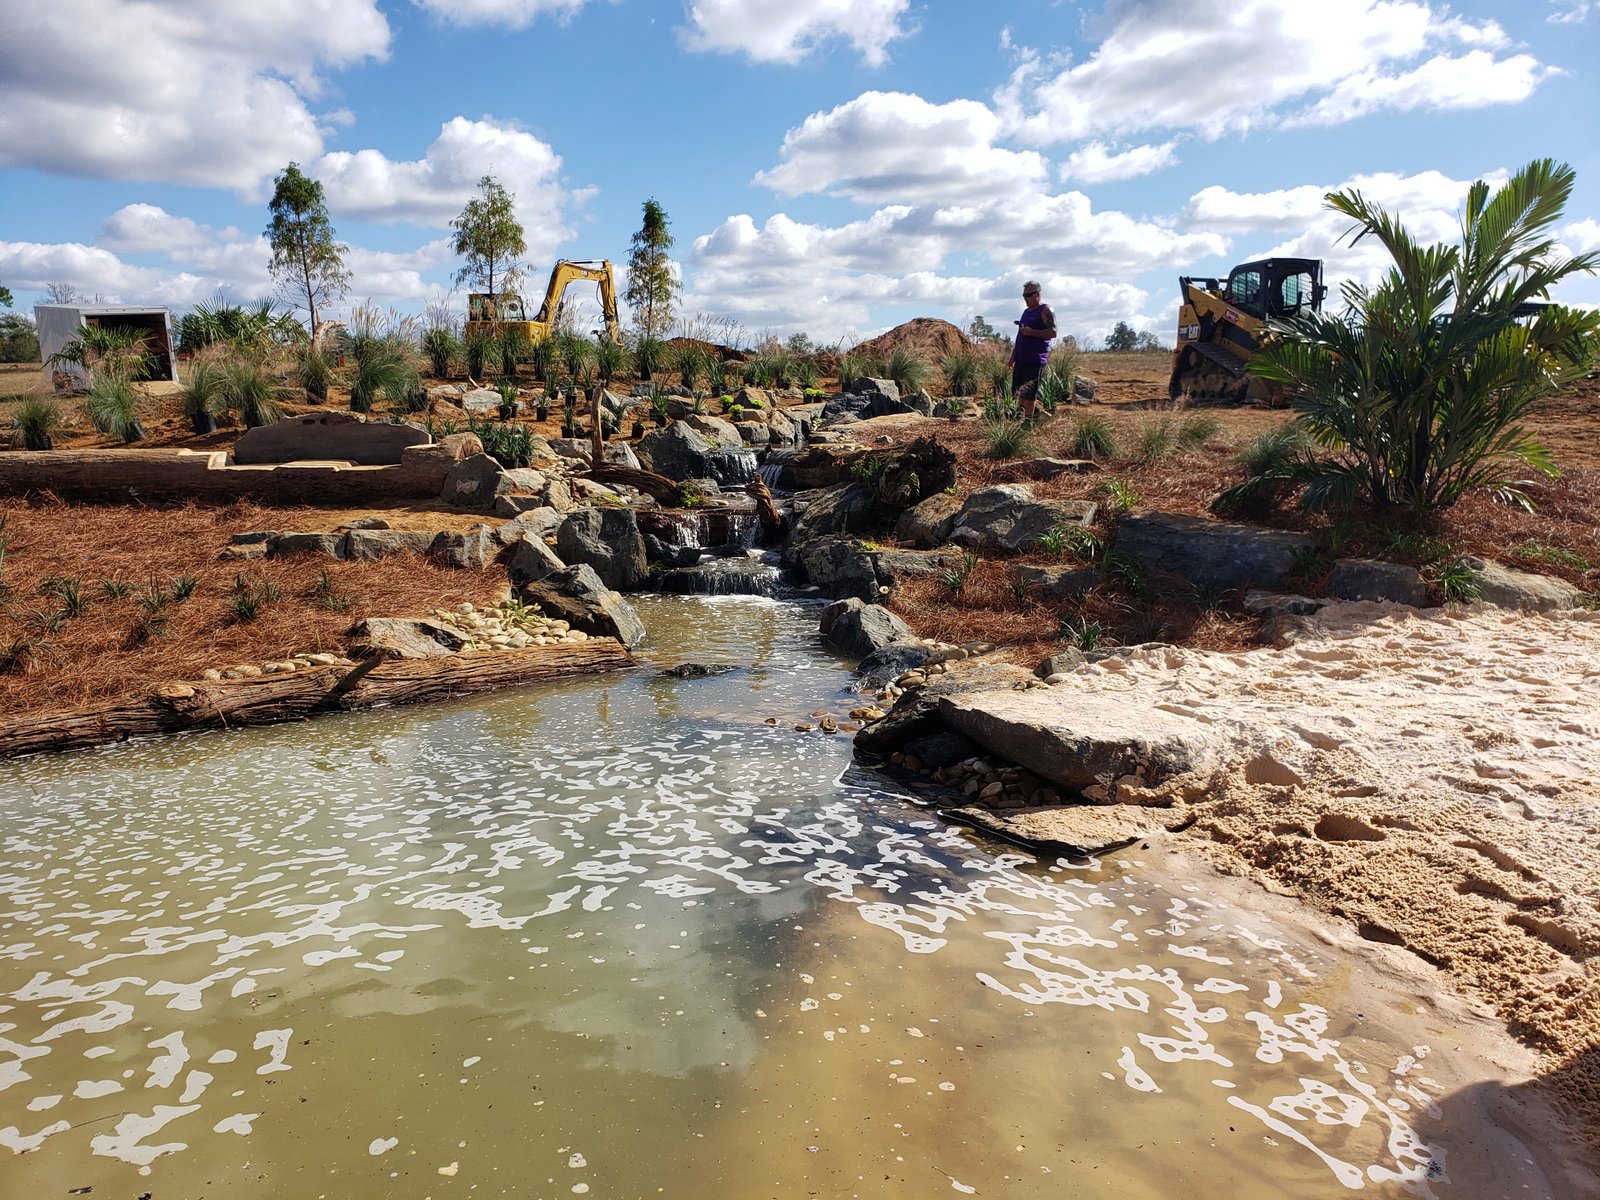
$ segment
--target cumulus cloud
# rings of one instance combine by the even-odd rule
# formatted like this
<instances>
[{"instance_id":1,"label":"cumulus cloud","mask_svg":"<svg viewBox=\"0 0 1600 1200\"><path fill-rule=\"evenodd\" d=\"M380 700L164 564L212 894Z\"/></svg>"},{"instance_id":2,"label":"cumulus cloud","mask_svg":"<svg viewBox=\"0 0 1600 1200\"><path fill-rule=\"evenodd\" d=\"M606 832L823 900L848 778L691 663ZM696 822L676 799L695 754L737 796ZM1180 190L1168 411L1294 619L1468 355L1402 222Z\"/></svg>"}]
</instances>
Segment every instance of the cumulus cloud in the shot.
<instances>
[{"instance_id":1,"label":"cumulus cloud","mask_svg":"<svg viewBox=\"0 0 1600 1200\"><path fill-rule=\"evenodd\" d=\"M903 22L910 0L688 0L684 9L688 24L680 30L681 41L691 50L737 53L759 62L797 63L831 42L844 41L869 65L876 66L886 63L888 43L911 32Z\"/></svg>"},{"instance_id":2,"label":"cumulus cloud","mask_svg":"<svg viewBox=\"0 0 1600 1200\"><path fill-rule=\"evenodd\" d=\"M1319 122L1341 121L1388 108L1458 108L1519 101L1553 72L1526 55L1499 56L1509 42L1498 23L1456 17L1421 0L1325 0L1312 6L1296 0L1149 0L1119 8L1120 18L1089 58L1077 63L1058 61L1024 49L1009 81L996 93L997 108L1010 132L1034 144L1136 134L1155 129L1186 129L1209 139L1277 125L1303 108ZM1440 46L1466 46L1470 52L1456 56L1431 53Z\"/></svg>"},{"instance_id":3,"label":"cumulus cloud","mask_svg":"<svg viewBox=\"0 0 1600 1200\"><path fill-rule=\"evenodd\" d=\"M329 152L306 169L324 184L329 209L336 221L346 215L361 219L442 227L457 215L476 191L482 175L491 174L514 196L517 214L526 231L530 259L550 257L561 242L573 235L568 210L584 205L594 192L590 189L567 190L560 181L561 159L549 144L511 124L457 117L445 123L420 160L396 161L374 149Z\"/></svg>"},{"instance_id":4,"label":"cumulus cloud","mask_svg":"<svg viewBox=\"0 0 1600 1200\"><path fill-rule=\"evenodd\" d=\"M203 5L174 0L108 5L92 0L11 0L6 9L7 36L0 40L0 166L25 166L66 174L248 189L289 160L306 160L322 150L324 130L309 104L321 91L320 71L387 55L389 26L373 0L286 0L266 6L249 0L214 0Z\"/></svg>"},{"instance_id":5,"label":"cumulus cloud","mask_svg":"<svg viewBox=\"0 0 1600 1200\"><path fill-rule=\"evenodd\" d=\"M1087 144L1072 152L1059 169L1062 179L1092 184L1118 181L1142 176L1175 165L1177 161L1175 140L1156 145L1143 145L1116 152L1105 143L1096 141Z\"/></svg>"},{"instance_id":6,"label":"cumulus cloud","mask_svg":"<svg viewBox=\"0 0 1600 1200\"><path fill-rule=\"evenodd\" d=\"M785 135L780 154L781 164L756 175L755 180L788 197L809 192L831 192L867 203L952 201L985 198L1039 185L1047 171L1040 154L1002 149L991 144L999 130L999 119L984 104L967 99L936 105L914 94L871 91L824 113L815 113Z\"/></svg>"},{"instance_id":7,"label":"cumulus cloud","mask_svg":"<svg viewBox=\"0 0 1600 1200\"><path fill-rule=\"evenodd\" d=\"M417 5L441 20L460 25L502 25L515 29L525 27L541 16L548 15L559 21L568 20L584 6L585 0L413 0Z\"/></svg>"},{"instance_id":8,"label":"cumulus cloud","mask_svg":"<svg viewBox=\"0 0 1600 1200\"><path fill-rule=\"evenodd\" d=\"M0 276L16 289L39 291L52 282L68 282L85 294L103 298L106 302L155 303L183 309L220 293L239 301L271 297L276 291L269 269L270 250L264 236L231 227L213 227L149 204L132 204L118 210L105 220L92 245L77 243L0 242ZM424 276L454 262L448 239L437 239L411 251L375 251L352 246L346 259L352 275L351 296L414 307L421 298L441 293Z\"/></svg>"},{"instance_id":9,"label":"cumulus cloud","mask_svg":"<svg viewBox=\"0 0 1600 1200\"><path fill-rule=\"evenodd\" d=\"M1561 231L1563 241L1573 255L1582 254L1600 250L1600 222L1591 217L1567 224Z\"/></svg>"}]
</instances>

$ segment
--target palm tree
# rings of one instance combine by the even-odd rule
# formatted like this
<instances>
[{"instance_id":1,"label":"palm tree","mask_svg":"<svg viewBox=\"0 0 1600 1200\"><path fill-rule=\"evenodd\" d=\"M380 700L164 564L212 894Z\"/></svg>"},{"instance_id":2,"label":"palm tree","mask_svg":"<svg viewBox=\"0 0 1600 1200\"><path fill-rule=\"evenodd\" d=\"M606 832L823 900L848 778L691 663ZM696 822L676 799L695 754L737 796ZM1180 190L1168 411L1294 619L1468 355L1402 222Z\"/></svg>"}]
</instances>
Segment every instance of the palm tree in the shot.
<instances>
[{"instance_id":1,"label":"palm tree","mask_svg":"<svg viewBox=\"0 0 1600 1200\"><path fill-rule=\"evenodd\" d=\"M1551 232L1560 219L1576 178L1570 166L1547 159L1532 161L1494 193L1482 180L1469 189L1460 244L1422 245L1389 213L1353 189L1328 195L1327 206L1353 219L1353 242L1371 235L1387 249L1394 263L1376 286L1344 285L1345 316L1314 312L1272 323L1283 338L1267 344L1250 369L1296 394L1297 415L1329 457L1303 456L1272 478L1260 476L1246 485L1274 486L1290 475L1306 485L1303 501L1308 507L1342 507L1363 496L1378 507L1401 506L1422 512L1447 507L1466 491L1483 488L1502 500L1527 506L1525 471L1556 475L1549 451L1520 424L1531 405L1590 370L1600 346L1600 313L1544 303L1552 286L1576 272L1593 272L1600 254L1561 258Z\"/></svg>"}]
</instances>

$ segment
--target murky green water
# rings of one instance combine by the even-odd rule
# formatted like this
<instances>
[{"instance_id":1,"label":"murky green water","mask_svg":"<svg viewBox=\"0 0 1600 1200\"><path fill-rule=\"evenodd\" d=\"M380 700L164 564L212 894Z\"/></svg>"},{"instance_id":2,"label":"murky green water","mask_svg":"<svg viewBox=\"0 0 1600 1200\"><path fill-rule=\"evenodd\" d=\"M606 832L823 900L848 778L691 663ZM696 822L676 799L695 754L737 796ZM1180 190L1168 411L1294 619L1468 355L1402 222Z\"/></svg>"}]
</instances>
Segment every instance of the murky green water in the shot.
<instances>
[{"instance_id":1,"label":"murky green water","mask_svg":"<svg viewBox=\"0 0 1600 1200\"><path fill-rule=\"evenodd\" d=\"M0 1148L0 1196L191 1197L911 1197L950 1194L1043 1197L1485 1195L1478 1183L1507 1146L1455 1143L1431 1049L1366 1028L1323 975L1335 965L1257 918L1118 865L1096 872L1033 859L944 826L848 769L848 742L790 730L816 708L849 709L839 664L813 647L814 613L762 600L662 600L641 604L661 659L739 663L733 675L684 681L641 672L442 705L151 743L0 767Z\"/></svg>"}]
</instances>

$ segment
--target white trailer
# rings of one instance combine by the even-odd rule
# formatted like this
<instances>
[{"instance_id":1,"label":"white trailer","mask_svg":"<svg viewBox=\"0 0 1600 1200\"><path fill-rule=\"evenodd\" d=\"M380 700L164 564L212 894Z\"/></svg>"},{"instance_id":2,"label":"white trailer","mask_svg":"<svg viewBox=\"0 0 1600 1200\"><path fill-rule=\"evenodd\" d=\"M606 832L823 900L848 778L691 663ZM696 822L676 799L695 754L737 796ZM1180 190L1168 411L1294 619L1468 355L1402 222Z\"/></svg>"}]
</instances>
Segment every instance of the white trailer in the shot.
<instances>
[{"instance_id":1,"label":"white trailer","mask_svg":"<svg viewBox=\"0 0 1600 1200\"><path fill-rule=\"evenodd\" d=\"M83 326L92 325L138 329L145 334L152 363L143 378L147 380L178 382L177 368L169 311L163 307L103 304L40 304L34 308L40 351L46 379L57 391L88 388L88 374L74 364L62 363L52 366L49 360L74 338Z\"/></svg>"}]
</instances>

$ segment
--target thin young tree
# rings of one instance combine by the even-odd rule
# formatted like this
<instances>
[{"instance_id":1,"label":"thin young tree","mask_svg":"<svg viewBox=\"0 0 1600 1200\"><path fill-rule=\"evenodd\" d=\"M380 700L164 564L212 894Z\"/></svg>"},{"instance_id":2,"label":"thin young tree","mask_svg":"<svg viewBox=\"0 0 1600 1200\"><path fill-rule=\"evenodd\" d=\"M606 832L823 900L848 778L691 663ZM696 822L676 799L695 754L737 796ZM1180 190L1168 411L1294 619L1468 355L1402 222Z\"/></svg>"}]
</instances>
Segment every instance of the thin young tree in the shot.
<instances>
[{"instance_id":1,"label":"thin young tree","mask_svg":"<svg viewBox=\"0 0 1600 1200\"><path fill-rule=\"evenodd\" d=\"M632 309L641 335L650 338L661 338L672 325L674 302L678 287L668 255L674 241L668 230L668 219L660 204L652 198L644 201L642 226L632 237L628 270L628 282L625 298Z\"/></svg>"},{"instance_id":2,"label":"thin young tree","mask_svg":"<svg viewBox=\"0 0 1600 1200\"><path fill-rule=\"evenodd\" d=\"M271 218L265 233L272 250L271 269L282 299L290 308L307 311L309 329L315 336L319 323L319 311L348 294L350 273L343 262L349 246L338 242L326 208L322 183L305 175L293 161L275 178L275 190L269 205Z\"/></svg>"},{"instance_id":3,"label":"thin young tree","mask_svg":"<svg viewBox=\"0 0 1600 1200\"><path fill-rule=\"evenodd\" d=\"M469 201L459 216L450 223L454 230L453 251L466 260L455 276L455 284L468 284L493 296L510 289L522 273L521 257L525 252L524 229L515 216L513 196L491 175L484 175L479 182L480 195Z\"/></svg>"}]
</instances>

